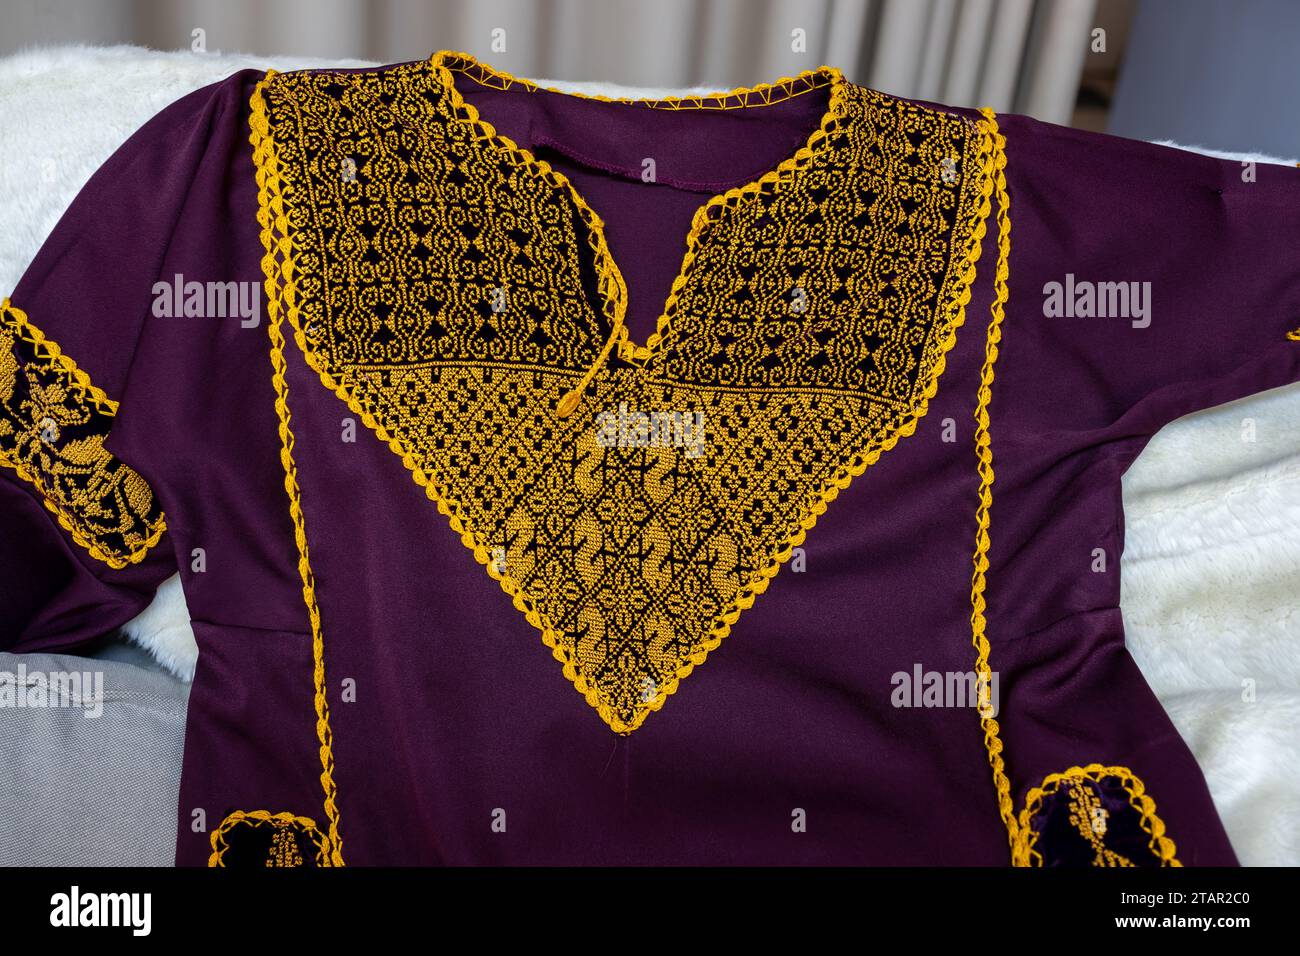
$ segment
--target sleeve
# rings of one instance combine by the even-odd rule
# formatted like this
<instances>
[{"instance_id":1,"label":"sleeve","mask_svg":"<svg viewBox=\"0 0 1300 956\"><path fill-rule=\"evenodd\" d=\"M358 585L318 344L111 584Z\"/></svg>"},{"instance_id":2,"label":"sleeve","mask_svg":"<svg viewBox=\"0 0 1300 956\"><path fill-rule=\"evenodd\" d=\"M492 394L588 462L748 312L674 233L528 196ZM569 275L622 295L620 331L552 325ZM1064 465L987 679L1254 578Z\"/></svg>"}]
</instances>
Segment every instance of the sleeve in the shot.
<instances>
[{"instance_id":1,"label":"sleeve","mask_svg":"<svg viewBox=\"0 0 1300 956\"><path fill-rule=\"evenodd\" d=\"M165 413L137 362L169 245L198 182L207 190L227 179L224 170L212 170L212 140L219 129L228 137L237 113L239 84L228 81L192 93L167 107L127 140L85 184L0 309L0 651L64 650L106 634L135 616L149 603L158 585L178 568L167 530L165 451L147 436L161 432Z\"/></svg>"},{"instance_id":2,"label":"sleeve","mask_svg":"<svg viewBox=\"0 0 1300 956\"><path fill-rule=\"evenodd\" d=\"M1011 116L1004 125L1012 224L1008 317L1018 317L1007 341L1009 383L1036 432L1072 431L1099 440L1148 437L1174 418L1300 379L1300 169L1283 164L1214 158L1184 150L1060 127Z\"/></svg>"}]
</instances>

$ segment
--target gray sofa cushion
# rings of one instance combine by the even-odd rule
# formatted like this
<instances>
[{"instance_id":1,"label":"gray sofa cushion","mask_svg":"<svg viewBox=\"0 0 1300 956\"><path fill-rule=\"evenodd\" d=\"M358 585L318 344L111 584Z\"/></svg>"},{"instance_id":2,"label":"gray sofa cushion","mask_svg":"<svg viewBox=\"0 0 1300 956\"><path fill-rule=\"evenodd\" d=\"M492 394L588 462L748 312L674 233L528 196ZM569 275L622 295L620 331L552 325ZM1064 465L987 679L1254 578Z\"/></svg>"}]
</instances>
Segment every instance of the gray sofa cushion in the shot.
<instances>
[{"instance_id":1,"label":"gray sofa cushion","mask_svg":"<svg viewBox=\"0 0 1300 956\"><path fill-rule=\"evenodd\" d=\"M118 645L93 658L46 654L0 655L0 865L136 865L171 866L174 860L177 799L189 686L164 673L129 662L130 652Z\"/></svg>"}]
</instances>

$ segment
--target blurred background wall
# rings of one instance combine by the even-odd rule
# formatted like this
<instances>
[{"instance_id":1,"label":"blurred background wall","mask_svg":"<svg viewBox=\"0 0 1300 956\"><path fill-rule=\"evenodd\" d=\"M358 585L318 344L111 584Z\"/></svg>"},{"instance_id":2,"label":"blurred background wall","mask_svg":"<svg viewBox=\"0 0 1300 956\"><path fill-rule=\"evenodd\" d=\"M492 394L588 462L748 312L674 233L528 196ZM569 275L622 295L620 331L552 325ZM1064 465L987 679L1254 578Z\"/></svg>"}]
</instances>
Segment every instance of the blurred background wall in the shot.
<instances>
[{"instance_id":1,"label":"blurred background wall","mask_svg":"<svg viewBox=\"0 0 1300 956\"><path fill-rule=\"evenodd\" d=\"M189 49L198 28L208 51L362 58L385 63L420 58L439 48L463 49L512 74L567 80L597 79L639 86L750 85L832 62L852 79L893 93L966 105L988 105L1067 122L1073 108L1098 0L0 0L0 55L37 43L131 43L162 49Z\"/></svg>"},{"instance_id":2,"label":"blurred background wall","mask_svg":"<svg viewBox=\"0 0 1300 956\"><path fill-rule=\"evenodd\" d=\"M1131 25L1130 47L1110 111L1109 132L1145 139L1164 139L1227 150L1251 149L1284 157L1300 158L1300 0L1143 0Z\"/></svg>"},{"instance_id":3,"label":"blurred background wall","mask_svg":"<svg viewBox=\"0 0 1300 956\"><path fill-rule=\"evenodd\" d=\"M396 62L424 57L437 48L463 49L508 72L536 78L607 81L653 87L752 85L831 62L856 81L898 95L1026 113L1042 119L1145 138L1171 138L1190 143L1300 155L1300 0L0 0L0 56L40 43L135 44L161 49L184 49Z\"/></svg>"}]
</instances>

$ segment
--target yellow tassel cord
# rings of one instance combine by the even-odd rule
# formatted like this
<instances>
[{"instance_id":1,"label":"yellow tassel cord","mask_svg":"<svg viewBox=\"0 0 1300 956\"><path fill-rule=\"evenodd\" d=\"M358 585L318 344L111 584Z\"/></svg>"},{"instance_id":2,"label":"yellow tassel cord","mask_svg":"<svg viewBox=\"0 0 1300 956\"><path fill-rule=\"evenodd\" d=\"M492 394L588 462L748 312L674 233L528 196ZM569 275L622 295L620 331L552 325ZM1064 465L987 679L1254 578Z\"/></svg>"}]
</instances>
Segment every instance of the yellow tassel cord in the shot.
<instances>
[{"instance_id":1,"label":"yellow tassel cord","mask_svg":"<svg viewBox=\"0 0 1300 956\"><path fill-rule=\"evenodd\" d=\"M1165 825L1155 812L1155 802L1145 794L1142 781L1127 767L1102 767L1099 763L1048 776L1040 787L1030 791L1017 818L997 720L987 713L992 674L987 626L986 578L989 567L990 527L994 474L989 410L994 374L1009 293L1010 203L1006 180L1006 142L997 125L995 112L987 108L981 111L994 145L995 183L998 207L998 258L993 299L975 412L975 441L979 479L976 546L974 553L971 595L973 644L976 654L976 672L980 693L981 727L996 794L999 814L1007 831L1013 866L1042 865L1042 856L1033 848L1038 836L1031 826L1043 798L1062 781L1114 777L1120 779L1130 794L1130 803L1138 813L1141 825L1152 836L1151 847L1164 865L1177 866L1174 842L1165 835Z\"/></svg>"},{"instance_id":2,"label":"yellow tassel cord","mask_svg":"<svg viewBox=\"0 0 1300 956\"><path fill-rule=\"evenodd\" d=\"M586 389L605 365L611 352L624 332L623 310L621 309L602 350L575 387L564 395L557 407L557 415L562 418L568 416L577 409Z\"/></svg>"},{"instance_id":3,"label":"yellow tassel cord","mask_svg":"<svg viewBox=\"0 0 1300 956\"><path fill-rule=\"evenodd\" d=\"M143 520L122 508L119 517L123 548L114 547L104 536L97 536L78 515L78 504L101 510L106 506L120 508L120 501L72 501L46 485L35 469L20 457L0 454L0 467L8 467L39 492L43 503L73 540L93 557L116 570L141 561L166 532L165 514L159 512L154 520ZM5 349L6 338L22 340L31 348L42 367L58 375L71 398L92 413L109 420L116 417L119 405L91 382L89 375L28 319L27 315L6 298L0 301L0 349ZM103 472L112 465L127 475L137 500L137 513L148 511L153 499L152 492L141 478L100 447L92 461L78 461L77 470L83 472L92 465ZM0 385L0 420L4 412L4 403L10 396ZM17 378L18 368L15 364L5 371ZM91 447L84 443L80 455L84 459ZM91 484L107 487L111 481L105 479ZM0 354L0 368L4 368L6 357ZM10 356L9 361L16 364L16 358ZM0 381L8 376L0 373Z\"/></svg>"},{"instance_id":4,"label":"yellow tassel cord","mask_svg":"<svg viewBox=\"0 0 1300 956\"><path fill-rule=\"evenodd\" d=\"M344 866L340 833L325 674L321 618L315 591L293 451L294 439L290 423L281 302L290 314L297 310L292 249L287 233L284 191L281 183L263 95L264 87L276 74L270 70L258 85L252 97L251 135L259 194L258 218L265 254L262 260L268 304L268 323L281 448L281 458L299 558L299 571L312 632L316 722L322 772L320 778L324 794L324 810L328 825L328 859L330 866Z\"/></svg>"}]
</instances>

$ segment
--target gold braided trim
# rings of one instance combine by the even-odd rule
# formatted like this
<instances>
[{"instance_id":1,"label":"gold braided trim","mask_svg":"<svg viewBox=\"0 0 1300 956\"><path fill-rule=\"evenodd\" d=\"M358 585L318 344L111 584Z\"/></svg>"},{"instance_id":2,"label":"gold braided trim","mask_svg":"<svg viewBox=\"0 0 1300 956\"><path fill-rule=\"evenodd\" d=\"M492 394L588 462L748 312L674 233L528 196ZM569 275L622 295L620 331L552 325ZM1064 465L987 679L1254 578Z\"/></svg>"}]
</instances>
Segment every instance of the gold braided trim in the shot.
<instances>
[{"instance_id":1,"label":"gold braided trim","mask_svg":"<svg viewBox=\"0 0 1300 956\"><path fill-rule=\"evenodd\" d=\"M750 87L738 87L729 91L705 94L654 98L634 97L612 97L599 94L566 91L540 85L528 79L519 78L480 62L471 54L453 51L440 51L431 58L434 64L466 74L482 85L505 91L517 86L529 92L546 92L583 99L666 110L730 110L772 105L841 81L839 70L827 67L804 71L793 77L788 77Z\"/></svg>"},{"instance_id":2,"label":"gold braided trim","mask_svg":"<svg viewBox=\"0 0 1300 956\"><path fill-rule=\"evenodd\" d=\"M981 727L998 803L999 814L1007 830L1014 866L1042 865L1042 856L1033 848L1039 836L1030 825L1044 797L1054 792L1061 783L1112 777L1122 780L1143 828L1151 835L1152 850L1164 865L1177 865L1173 840L1164 836L1165 825L1155 813L1155 802L1145 794L1142 782L1127 768L1095 764L1048 776L1040 787L1031 790L1017 819L997 719L984 715L991 683L990 643L987 634L986 576L989 568L990 526L994 474L989 410L994 373L1009 294L1010 204L1005 172L1007 163L1005 138L998 130L995 112L981 109L992 135L998 208L998 257L994 294L977 399L975 440L980 480L976 515L977 531L971 588L973 645L976 652L976 670L981 696ZM1119 856L1101 847L1098 855L1112 859Z\"/></svg>"},{"instance_id":3,"label":"gold braided trim","mask_svg":"<svg viewBox=\"0 0 1300 956\"><path fill-rule=\"evenodd\" d=\"M0 466L7 467L38 490L44 504L73 539L93 557L116 569L140 562L166 531L165 517L146 481L102 447L119 405L92 383L91 378L6 298L0 301ZM29 361L22 361L17 351L21 345L32 354ZM19 397L20 376L25 378L27 398Z\"/></svg>"},{"instance_id":4,"label":"gold braided trim","mask_svg":"<svg viewBox=\"0 0 1300 956\"><path fill-rule=\"evenodd\" d=\"M494 69L466 53L445 51L435 54L430 63L450 97L454 111L474 129L477 137L498 149L570 198L587 228L589 244L597 260L597 284L602 298L603 312L616 330L615 347L623 360L644 365L667 339L681 290L688 284L705 230L730 210L760 195L777 192L824 150L831 133L846 111L845 81L839 69L826 66L751 88L742 87L709 96L654 98L617 98L560 91ZM460 72L485 85L504 91L516 86L531 92L547 92L576 98L670 110L730 110L773 105L814 90L830 87L828 107L817 127L796 153L756 180L714 196L696 211L686 241L687 250L653 334L643 346L633 343L624 321L627 305L626 284L608 248L602 221L564 174L495 130L457 90L451 73Z\"/></svg>"},{"instance_id":5,"label":"gold braided trim","mask_svg":"<svg viewBox=\"0 0 1300 956\"><path fill-rule=\"evenodd\" d=\"M1128 767L1116 766L1108 767L1095 763L1083 767L1073 767L1064 772L1049 774L1039 786L1029 791L1018 821L1019 830L1013 845L1013 864L1017 866L1044 866L1043 855L1035 848L1039 835L1031 824L1041 808L1044 799L1053 795L1062 787L1077 788L1080 784L1099 783L1104 779L1111 778L1119 780L1127 793L1129 804L1138 815L1140 825L1150 838L1148 845L1154 857L1160 860L1161 866L1181 867L1182 863L1176 858L1176 845L1167 835L1165 824L1157 814L1155 801L1146 793L1143 782ZM1129 861L1099 844L1097 865L1133 865ZM1095 845L1100 843L1100 837L1092 836Z\"/></svg>"},{"instance_id":6,"label":"gold braided trim","mask_svg":"<svg viewBox=\"0 0 1300 956\"><path fill-rule=\"evenodd\" d=\"M304 862L297 846L296 833L304 834L316 849L314 861L317 866L324 867L333 865L329 839L317 827L312 819L285 812L273 814L265 810L234 811L224 819L220 827L211 834L212 852L207 863L211 868L226 868L225 856L230 849L231 834L241 827L257 830L269 827L272 831L272 843L264 865L273 868L303 866Z\"/></svg>"},{"instance_id":7,"label":"gold braided trim","mask_svg":"<svg viewBox=\"0 0 1300 956\"><path fill-rule=\"evenodd\" d=\"M985 713L991 680L990 647L986 631L986 574L989 567L988 553L990 545L989 527L994 477L989 410L994 371L1009 292L1010 216L1005 171L1006 166L1005 137L999 132L995 112L985 108L982 112L994 141L995 173L998 208L998 260L995 281L995 292L986 339L985 354L977 396L975 442L980 482L976 515L977 530L971 591L973 644L976 651L977 686L981 688L981 727L991 769L1001 817L1007 829L1009 840L1014 847L1018 830L1009 780L1006 774L998 721Z\"/></svg>"},{"instance_id":8,"label":"gold braided trim","mask_svg":"<svg viewBox=\"0 0 1300 956\"><path fill-rule=\"evenodd\" d=\"M600 717L617 733L631 733L678 689L679 683L719 645L743 610L750 607L841 490L902 438L912 434L937 390L938 378L964 318L991 206L994 166L992 137L984 125L971 123L973 134L971 157L978 164L971 178L977 199L963 219L966 240L957 248L951 270L952 278L939 305L936 357L911 407L903 409L880 434L833 471L833 476L821 484L751 577L721 609L714 625L698 645L655 684L653 696L626 718L601 697L599 688L581 672L572 650L517 576L498 568L488 545L473 529L463 504L400 436L381 421L358 381L376 373L334 368L309 339L299 313L302 300L294 285L297 247L291 235L284 196L294 187L283 182L273 146L258 146L259 178L267 187L261 197L263 215L275 228L263 237L269 255L263 260L270 282L275 282L300 349L323 383L397 455L477 560L498 583L562 665L563 673ZM811 160L837 117L832 109L807 151L764 180L771 189ZM605 250L601 258L611 267L604 271L607 314L617 318L623 298L622 281ZM272 138L264 92L269 75L252 100L256 143L269 143ZM494 134L468 107L456 113L483 137ZM540 162L530 166L523 150L512 151L513 164L546 175L551 171ZM591 212L592 248L600 254L604 245L598 218ZM733 192L731 198L749 197L766 187L753 185ZM696 243L706 221L716 221L716 215L698 218L693 232ZM565 181L552 178L548 181L572 190ZM728 202L725 194L714 206L718 210ZM444 76L444 87L455 92Z\"/></svg>"},{"instance_id":9,"label":"gold braided trim","mask_svg":"<svg viewBox=\"0 0 1300 956\"><path fill-rule=\"evenodd\" d=\"M313 646L316 725L322 769L320 778L324 794L324 809L328 824L328 858L332 866L343 866L336 786L333 777L334 763L325 676L321 619L310 561L296 465L293 458L294 437L291 428L282 330L281 295L289 310L295 308L292 267L287 240L275 243L272 224L283 218L284 201L280 192L274 143L269 136L262 93L264 85L275 73L270 71L254 92L251 142L253 146L259 197L258 219L266 253L263 259L268 307L268 324L281 446L281 460L285 475L284 485L289 501L299 559L298 567L303 587L303 596L311 624Z\"/></svg>"},{"instance_id":10,"label":"gold braided trim","mask_svg":"<svg viewBox=\"0 0 1300 956\"><path fill-rule=\"evenodd\" d=\"M87 373L80 369L72 358L66 355L56 343L46 338L42 332L30 322L26 313L14 306L8 297L0 301L0 312L6 328L17 332L23 339L36 348L38 355L59 367L67 377L69 385L75 390L81 400L94 406L97 411L109 417L114 417L120 406L93 383Z\"/></svg>"}]
</instances>

